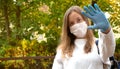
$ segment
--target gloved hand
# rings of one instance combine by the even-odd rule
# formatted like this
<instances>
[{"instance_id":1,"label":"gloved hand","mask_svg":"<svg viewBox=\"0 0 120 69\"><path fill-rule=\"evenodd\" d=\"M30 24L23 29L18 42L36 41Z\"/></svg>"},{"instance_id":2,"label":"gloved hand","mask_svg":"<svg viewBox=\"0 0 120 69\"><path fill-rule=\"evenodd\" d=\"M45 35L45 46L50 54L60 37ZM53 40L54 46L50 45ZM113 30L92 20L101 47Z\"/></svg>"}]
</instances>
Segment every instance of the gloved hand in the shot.
<instances>
[{"instance_id":1,"label":"gloved hand","mask_svg":"<svg viewBox=\"0 0 120 69\"><path fill-rule=\"evenodd\" d=\"M89 18L93 21L94 25L92 26L88 26L88 29L99 29L102 31L100 32L105 32L110 26L110 24L108 20L107 19L104 14L98 6L97 4L94 4L94 9L90 4L87 9L86 5L85 7L84 5L84 10L87 12L82 12L82 14Z\"/></svg>"}]
</instances>

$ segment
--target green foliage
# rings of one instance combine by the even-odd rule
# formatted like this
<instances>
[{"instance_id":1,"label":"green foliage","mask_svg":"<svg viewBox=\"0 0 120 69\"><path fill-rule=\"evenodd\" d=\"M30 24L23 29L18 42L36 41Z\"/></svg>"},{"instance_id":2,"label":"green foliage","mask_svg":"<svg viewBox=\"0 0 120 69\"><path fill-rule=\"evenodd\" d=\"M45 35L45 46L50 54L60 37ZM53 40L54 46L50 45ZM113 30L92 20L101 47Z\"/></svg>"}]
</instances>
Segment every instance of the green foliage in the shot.
<instances>
[{"instance_id":1,"label":"green foliage","mask_svg":"<svg viewBox=\"0 0 120 69\"><path fill-rule=\"evenodd\" d=\"M115 58L120 61L120 38L116 40L116 49L115 52L116 50L115 54Z\"/></svg>"},{"instance_id":2,"label":"green foliage","mask_svg":"<svg viewBox=\"0 0 120 69\"><path fill-rule=\"evenodd\" d=\"M120 47L120 38L116 40L116 48L119 48L115 50L117 51L116 52L120 53L120 49L119 51Z\"/></svg>"}]
</instances>

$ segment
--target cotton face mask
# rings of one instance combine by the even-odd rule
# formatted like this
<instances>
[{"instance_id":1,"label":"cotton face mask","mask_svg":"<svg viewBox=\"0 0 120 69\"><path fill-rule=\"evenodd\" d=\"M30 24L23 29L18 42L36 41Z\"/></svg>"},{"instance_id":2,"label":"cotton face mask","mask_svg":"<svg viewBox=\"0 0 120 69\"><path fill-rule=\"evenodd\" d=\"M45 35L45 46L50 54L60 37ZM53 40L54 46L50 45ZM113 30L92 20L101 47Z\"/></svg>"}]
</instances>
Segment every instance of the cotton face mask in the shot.
<instances>
[{"instance_id":1,"label":"cotton face mask","mask_svg":"<svg viewBox=\"0 0 120 69\"><path fill-rule=\"evenodd\" d=\"M70 27L70 32L74 35L79 38L85 37L87 30L87 25L85 21L81 23L76 23L76 24Z\"/></svg>"}]
</instances>

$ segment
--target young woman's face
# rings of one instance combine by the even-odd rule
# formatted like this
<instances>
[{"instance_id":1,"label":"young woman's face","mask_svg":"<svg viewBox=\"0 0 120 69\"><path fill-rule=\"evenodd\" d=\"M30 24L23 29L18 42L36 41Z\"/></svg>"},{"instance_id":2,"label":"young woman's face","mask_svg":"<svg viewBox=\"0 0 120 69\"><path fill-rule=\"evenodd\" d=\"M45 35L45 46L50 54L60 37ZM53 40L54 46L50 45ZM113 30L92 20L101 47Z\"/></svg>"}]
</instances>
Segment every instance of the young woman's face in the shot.
<instances>
[{"instance_id":1,"label":"young woman's face","mask_svg":"<svg viewBox=\"0 0 120 69\"><path fill-rule=\"evenodd\" d=\"M87 29L87 25L83 18L79 13L75 12L71 12L71 14L69 16L69 24L70 32L78 38L85 38L86 37Z\"/></svg>"},{"instance_id":2,"label":"young woman's face","mask_svg":"<svg viewBox=\"0 0 120 69\"><path fill-rule=\"evenodd\" d=\"M69 15L69 27L70 27L77 23L80 23L84 21L81 15L74 11Z\"/></svg>"}]
</instances>

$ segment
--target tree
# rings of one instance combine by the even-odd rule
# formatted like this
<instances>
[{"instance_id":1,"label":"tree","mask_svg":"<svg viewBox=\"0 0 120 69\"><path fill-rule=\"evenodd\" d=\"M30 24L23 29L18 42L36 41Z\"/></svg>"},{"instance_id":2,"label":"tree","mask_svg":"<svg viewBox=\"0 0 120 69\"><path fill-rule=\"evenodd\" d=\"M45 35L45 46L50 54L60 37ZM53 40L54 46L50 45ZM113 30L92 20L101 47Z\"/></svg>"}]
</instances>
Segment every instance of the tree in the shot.
<instances>
[{"instance_id":1,"label":"tree","mask_svg":"<svg viewBox=\"0 0 120 69\"><path fill-rule=\"evenodd\" d=\"M9 26L10 26L9 15L9 10L10 8L9 7L11 3L11 0L7 1L9 0L0 0L0 7L2 10L3 15L2 15L4 18L5 24L4 24L6 31L7 34L6 35L7 37L6 38L9 42L11 35L11 30Z\"/></svg>"}]
</instances>

